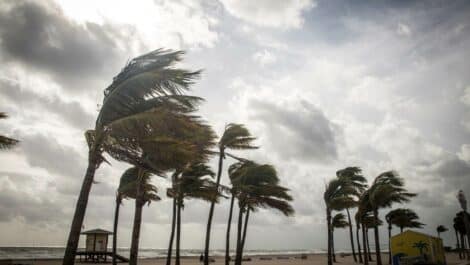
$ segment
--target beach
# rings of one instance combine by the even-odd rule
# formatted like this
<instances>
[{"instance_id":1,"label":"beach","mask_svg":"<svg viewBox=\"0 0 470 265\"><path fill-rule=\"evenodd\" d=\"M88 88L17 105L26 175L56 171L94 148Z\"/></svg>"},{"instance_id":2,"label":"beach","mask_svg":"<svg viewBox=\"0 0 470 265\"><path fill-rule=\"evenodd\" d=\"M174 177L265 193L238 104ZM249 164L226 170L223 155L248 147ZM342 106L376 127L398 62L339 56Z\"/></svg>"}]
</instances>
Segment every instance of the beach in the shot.
<instances>
[{"instance_id":1,"label":"beach","mask_svg":"<svg viewBox=\"0 0 470 265\"><path fill-rule=\"evenodd\" d=\"M262 265L322 265L327 264L327 259L326 254L311 254L307 255L307 259L301 259L299 255L273 255L251 256L246 258L251 258L251 261L244 261L243 264ZM446 253L447 265L470 264L470 261L464 260L459 260L457 253ZM148 258L139 260L139 264L144 265L162 265L166 263L166 258ZM53 260L49 259L45 259L41 260L34 260L32 264L37 265L61 265L61 260L57 259ZM341 255L337 255L337 264L345 265L360 264L358 263L354 263L352 256L348 256L342 257ZM184 257L180 260L182 264L193 265L201 264L198 257ZM215 262L210 263L216 265L224 265L224 257L215 257ZM388 264L388 257L385 253L382 258L384 265ZM368 264L374 265L376 261L373 261ZM77 263L78 264L91 264L89 263ZM124 262L119 264L125 264Z\"/></svg>"}]
</instances>

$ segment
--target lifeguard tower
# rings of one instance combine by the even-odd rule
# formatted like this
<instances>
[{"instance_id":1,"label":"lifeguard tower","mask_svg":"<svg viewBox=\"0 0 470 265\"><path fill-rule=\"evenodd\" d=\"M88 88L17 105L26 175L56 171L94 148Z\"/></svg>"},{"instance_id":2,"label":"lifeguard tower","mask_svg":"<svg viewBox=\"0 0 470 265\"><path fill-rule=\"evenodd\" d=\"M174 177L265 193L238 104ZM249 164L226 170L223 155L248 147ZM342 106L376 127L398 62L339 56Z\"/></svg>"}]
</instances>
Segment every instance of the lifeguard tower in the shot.
<instances>
[{"instance_id":1,"label":"lifeguard tower","mask_svg":"<svg viewBox=\"0 0 470 265\"><path fill-rule=\"evenodd\" d=\"M113 235L113 233L109 231L102 229L94 229L82 232L81 234L86 236L86 242L85 251L77 251L77 256L78 254L81 262L84 255L84 261L87 262L97 263L102 262L107 262L107 256L112 257L112 252L108 252L108 241L109 235ZM116 258L120 261L124 262L128 262L128 259L116 254Z\"/></svg>"}]
</instances>

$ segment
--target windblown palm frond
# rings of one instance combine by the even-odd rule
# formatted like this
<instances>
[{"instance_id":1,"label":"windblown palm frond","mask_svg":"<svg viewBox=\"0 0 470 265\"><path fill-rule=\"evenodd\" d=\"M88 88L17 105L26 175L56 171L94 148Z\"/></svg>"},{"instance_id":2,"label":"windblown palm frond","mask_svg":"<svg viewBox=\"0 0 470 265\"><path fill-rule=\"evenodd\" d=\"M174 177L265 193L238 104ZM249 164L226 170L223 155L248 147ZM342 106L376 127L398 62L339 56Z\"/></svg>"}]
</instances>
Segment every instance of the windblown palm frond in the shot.
<instances>
[{"instance_id":1,"label":"windblown palm frond","mask_svg":"<svg viewBox=\"0 0 470 265\"><path fill-rule=\"evenodd\" d=\"M219 148L224 149L228 148L229 149L255 149L259 147L252 145L252 143L256 138L251 135L249 131L244 125L240 124L231 123L226 126L223 134L219 142Z\"/></svg>"},{"instance_id":2,"label":"windblown palm frond","mask_svg":"<svg viewBox=\"0 0 470 265\"><path fill-rule=\"evenodd\" d=\"M337 214L333 216L331 223L333 228L345 228L349 226L349 224L347 220L346 221L346 216L342 213L337 213Z\"/></svg>"},{"instance_id":3,"label":"windblown palm frond","mask_svg":"<svg viewBox=\"0 0 470 265\"><path fill-rule=\"evenodd\" d=\"M19 141L15 139L0 135L0 150L9 149L10 149L20 142ZM2 112L0 112L0 119L5 119L9 116L6 113Z\"/></svg>"},{"instance_id":4,"label":"windblown palm frond","mask_svg":"<svg viewBox=\"0 0 470 265\"><path fill-rule=\"evenodd\" d=\"M182 51L175 51L159 49L135 58L129 62L119 74L114 78L112 83L104 92L104 97L103 104L96 123L97 128L104 127L116 120L139 113L151 110L156 106L164 105L169 108L185 112L190 112L194 110L196 105L202 99L195 97L190 97L183 94L200 74L200 71L191 72L186 70L173 68L174 64L181 60Z\"/></svg>"},{"instance_id":5,"label":"windblown palm frond","mask_svg":"<svg viewBox=\"0 0 470 265\"><path fill-rule=\"evenodd\" d=\"M121 177L119 186L118 191L123 198L128 198L135 199L137 195L138 173L139 169L136 167L131 167L125 171ZM151 201L158 201L162 199L157 195L158 189L154 185L150 183L151 175L148 171L144 171L141 180L143 184L142 187L144 187L143 191L143 195L144 201L150 204Z\"/></svg>"},{"instance_id":6,"label":"windblown palm frond","mask_svg":"<svg viewBox=\"0 0 470 265\"><path fill-rule=\"evenodd\" d=\"M425 225L417 220L419 220L419 216L412 210L411 209L397 208L387 213L385 217L387 222L391 225L397 225L395 226L402 228L400 229L407 228L421 228Z\"/></svg>"}]
</instances>

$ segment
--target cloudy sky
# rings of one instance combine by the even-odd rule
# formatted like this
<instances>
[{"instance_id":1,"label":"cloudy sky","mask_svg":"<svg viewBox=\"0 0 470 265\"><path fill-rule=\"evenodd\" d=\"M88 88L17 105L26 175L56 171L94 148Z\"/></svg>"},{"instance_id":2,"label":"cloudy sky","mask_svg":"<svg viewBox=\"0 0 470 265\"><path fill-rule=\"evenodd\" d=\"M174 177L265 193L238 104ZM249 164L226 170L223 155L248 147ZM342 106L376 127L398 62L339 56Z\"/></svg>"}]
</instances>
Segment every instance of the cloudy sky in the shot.
<instances>
[{"instance_id":1,"label":"cloudy sky","mask_svg":"<svg viewBox=\"0 0 470 265\"><path fill-rule=\"evenodd\" d=\"M227 122L245 123L257 138L261 149L241 155L277 166L283 184L292 189L296 214L294 218L285 218L275 212L261 211L252 216L246 248L271 248L324 249L326 238L322 197L325 182L334 177L335 170L350 166L360 166L369 180L384 171L395 169L404 177L409 190L420 194L407 207L415 209L426 224L425 231L432 234L439 223L451 228L453 216L458 209L455 194L461 188L470 196L470 9L467 1L391 1L353 2L328 0L242 0L176 1L172 0L114 1L74 1L70 0L20 1L7 0L0 3L0 110L9 113L10 119L0 121L0 133L21 139L21 144L15 150L0 153L0 246L33 245L64 246L87 160L87 152L83 131L92 127L102 99L102 92L127 61L137 55L160 47L186 50L184 68L205 70L191 93L207 99L200 112L219 134ZM129 166L112 160L112 166L104 165L97 171L84 227L112 229L114 194L120 174ZM171 209L170 201L164 200L145 208L141 242L142 247L165 248L168 240ZM189 200L183 214L182 248L202 248L208 204ZM228 202L216 206L213 248L223 248ZM126 200L122 211L119 246L129 246L134 203ZM344 232L338 231L338 249L349 246ZM446 245L454 244L453 231L444 235ZM163 180L154 180L163 192L168 184Z\"/></svg>"}]
</instances>

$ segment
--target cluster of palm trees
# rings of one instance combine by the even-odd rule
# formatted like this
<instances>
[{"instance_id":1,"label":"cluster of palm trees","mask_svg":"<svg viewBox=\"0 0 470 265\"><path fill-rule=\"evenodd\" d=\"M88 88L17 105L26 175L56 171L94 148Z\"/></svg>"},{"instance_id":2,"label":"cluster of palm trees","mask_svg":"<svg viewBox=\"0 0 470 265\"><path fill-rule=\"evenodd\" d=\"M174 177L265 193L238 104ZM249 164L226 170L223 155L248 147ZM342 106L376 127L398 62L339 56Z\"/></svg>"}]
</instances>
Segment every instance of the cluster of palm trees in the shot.
<instances>
[{"instance_id":1,"label":"cluster of palm trees","mask_svg":"<svg viewBox=\"0 0 470 265\"><path fill-rule=\"evenodd\" d=\"M326 186L324 194L324 199L326 206L326 215L328 238L328 264L330 265L336 261L334 250L334 237L333 233L335 228L342 228L349 227L352 254L355 262L359 262L367 265L372 259L369 242L368 229L374 229L375 252L378 265L382 265L379 235L378 227L383 223L379 218L379 210L383 208L388 208L397 203L403 203L407 202L417 194L408 192L404 187L404 180L394 171L389 171L382 173L376 177L370 185L367 184L367 180L362 174L362 170L358 167L348 167L336 172L336 178L332 179ZM409 209L398 209L390 211L386 216L390 238L392 225L400 226L401 231L406 227L416 227L420 228L424 225L418 221L418 217L415 212ZM355 216L356 228L356 232L357 254L355 248L350 209L357 208ZM362 231L362 252L361 249L360 231ZM340 211L336 215L332 215L333 211ZM345 209L348 218L342 213ZM391 263L391 257L389 254L389 263Z\"/></svg>"},{"instance_id":2,"label":"cluster of palm trees","mask_svg":"<svg viewBox=\"0 0 470 265\"><path fill-rule=\"evenodd\" d=\"M204 263L208 265L212 220L216 203L222 198L231 198L227 231L226 254L226 265L230 260L229 251L230 231L234 206L236 201L239 208L235 265L241 265L250 213L262 208L276 209L288 217L295 212L289 202L293 199L288 193L288 189L280 185L277 173L272 165L261 164L230 154L229 150L245 150L258 148L252 144L255 139L243 124L231 124L226 126L222 136L218 139L211 127L195 114L198 104L204 99L185 94L201 72L175 68L174 64L180 61L183 52L159 49L131 60L113 80L112 84L104 90L104 99L93 130L88 130L85 134L89 149L88 156L88 165L76 206L63 261L64 265L74 264L81 229L95 172L103 162L107 162L104 153L117 160L129 163L133 166L122 174L116 196L113 249L115 255L118 222L120 205L124 199L134 199L135 207L130 256L130 264L135 265L138 261L139 240L143 206L162 199L158 194L158 189L150 182L153 176L168 178L172 186L166 190L166 195L173 201L172 226L169 242L167 264L171 264L173 244L175 244L175 264L180 264L181 215L186 199L200 199L210 203L205 242ZM224 159L230 157L236 161L228 168L231 186L221 185ZM219 156L217 174L206 164L214 154Z\"/></svg>"},{"instance_id":3,"label":"cluster of palm trees","mask_svg":"<svg viewBox=\"0 0 470 265\"><path fill-rule=\"evenodd\" d=\"M453 220L453 226L456 238L456 248L459 254L459 258L462 259L468 258L466 259L470 260L470 251L468 250L470 247L470 236L468 232L467 231L465 224L465 218L470 221L470 214L469 214L465 211L461 211L456 214L456 215Z\"/></svg>"}]
</instances>

